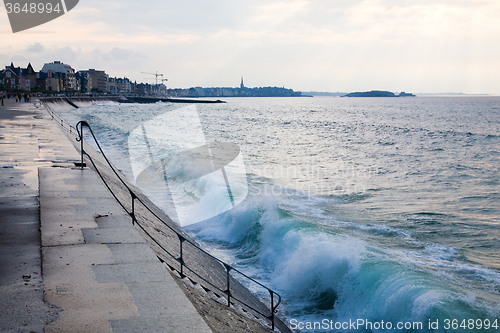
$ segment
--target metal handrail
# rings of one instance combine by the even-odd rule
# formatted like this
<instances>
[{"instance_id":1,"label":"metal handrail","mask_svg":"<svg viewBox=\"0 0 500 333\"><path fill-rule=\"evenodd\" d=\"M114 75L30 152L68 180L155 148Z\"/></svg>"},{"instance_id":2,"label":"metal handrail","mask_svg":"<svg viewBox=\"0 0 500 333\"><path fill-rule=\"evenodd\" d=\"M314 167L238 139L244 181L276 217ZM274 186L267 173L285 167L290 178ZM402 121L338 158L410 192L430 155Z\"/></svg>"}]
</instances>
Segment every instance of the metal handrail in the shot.
<instances>
[{"instance_id":1,"label":"metal handrail","mask_svg":"<svg viewBox=\"0 0 500 333\"><path fill-rule=\"evenodd\" d=\"M256 313L271 321L272 329L275 330L275 314L279 305L281 304L282 299L280 295L271 289L221 260L206 251L180 233L162 219L138 196L134 192L122 178L112 165L103 151L90 125L85 121L79 121L76 125L76 130L79 136L75 139L81 144L81 167L84 168L83 157L85 154L92 164L94 168L110 192L120 205L132 219L132 223L136 225L165 253L180 264L180 269L179 273L181 278L185 277L184 268L186 269L227 296L227 303L230 307L232 298L252 310ZM203 254L213 259L224 267L226 274L226 289L224 290L215 285L196 272L185 264L183 254L184 243L187 242ZM237 272L241 276L267 290L270 295L271 314L267 315L231 294L230 285L230 281L231 271ZM121 183L128 191L131 197L131 210L129 211L112 190L100 172L90 155L85 152L83 144L83 126L88 128L90 133L100 152L111 169ZM177 257L168 251L158 240L154 238L138 220L135 214L135 203L136 199L144 207L159 221L177 235L180 245L179 250L181 254ZM278 301L274 305L274 299L277 295ZM157 229L156 231L162 232Z\"/></svg>"}]
</instances>

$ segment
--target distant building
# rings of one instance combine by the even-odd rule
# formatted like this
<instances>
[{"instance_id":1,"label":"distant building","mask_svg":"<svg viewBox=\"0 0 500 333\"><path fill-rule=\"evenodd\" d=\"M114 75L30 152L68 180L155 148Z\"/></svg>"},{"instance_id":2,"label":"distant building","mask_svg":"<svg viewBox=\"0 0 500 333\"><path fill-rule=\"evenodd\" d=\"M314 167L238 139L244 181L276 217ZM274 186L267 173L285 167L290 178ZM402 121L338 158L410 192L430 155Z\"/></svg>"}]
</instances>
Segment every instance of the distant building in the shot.
<instances>
[{"instance_id":1,"label":"distant building","mask_svg":"<svg viewBox=\"0 0 500 333\"><path fill-rule=\"evenodd\" d=\"M92 86L91 89L96 89L100 92L108 92L108 75L104 72L106 71L101 71L93 69L88 69L90 70L82 70L78 72L85 73L91 77Z\"/></svg>"},{"instance_id":2,"label":"distant building","mask_svg":"<svg viewBox=\"0 0 500 333\"><path fill-rule=\"evenodd\" d=\"M92 78L87 72L83 72L79 71L75 74L75 77L77 81L77 90L86 93L90 93L92 88Z\"/></svg>"},{"instance_id":3,"label":"distant building","mask_svg":"<svg viewBox=\"0 0 500 333\"><path fill-rule=\"evenodd\" d=\"M57 92L61 92L64 88L64 84L63 73L58 73L50 70L47 72L40 72L36 81L36 84L39 89L49 91Z\"/></svg>"},{"instance_id":4,"label":"distant building","mask_svg":"<svg viewBox=\"0 0 500 333\"><path fill-rule=\"evenodd\" d=\"M32 90L36 88L36 80L38 76L38 74L33 68L31 64L32 63L29 63L26 69L26 79L29 80L30 87L31 89L29 90Z\"/></svg>"},{"instance_id":5,"label":"distant building","mask_svg":"<svg viewBox=\"0 0 500 333\"><path fill-rule=\"evenodd\" d=\"M132 89L131 93L133 94L137 94L137 81L133 81L135 82L131 83L131 91Z\"/></svg>"},{"instance_id":6,"label":"distant building","mask_svg":"<svg viewBox=\"0 0 500 333\"><path fill-rule=\"evenodd\" d=\"M117 87L117 80L116 78L108 77L108 92L112 94L118 94L119 91Z\"/></svg>"},{"instance_id":7,"label":"distant building","mask_svg":"<svg viewBox=\"0 0 500 333\"><path fill-rule=\"evenodd\" d=\"M6 66L4 70L1 73L0 78L1 84L3 84L5 89L10 90L31 90L31 84L30 79L27 78L27 69L23 69L20 67L14 67L14 63L13 65L12 61L10 66Z\"/></svg>"},{"instance_id":8,"label":"distant building","mask_svg":"<svg viewBox=\"0 0 500 333\"><path fill-rule=\"evenodd\" d=\"M61 88L60 86L61 91L76 91L77 87L75 74L75 70L69 65L63 63L59 61L55 61L51 63L45 63L43 67L40 72L48 73L49 72L58 73L58 75L63 81Z\"/></svg>"},{"instance_id":9,"label":"distant building","mask_svg":"<svg viewBox=\"0 0 500 333\"><path fill-rule=\"evenodd\" d=\"M116 83L117 93L124 94L129 94L132 92L131 83L129 79L127 78L118 78L114 80L116 80Z\"/></svg>"},{"instance_id":10,"label":"distant building","mask_svg":"<svg viewBox=\"0 0 500 333\"><path fill-rule=\"evenodd\" d=\"M20 85L20 82L18 82L18 77L15 71L13 70L8 66L6 66L6 67L3 71L2 69L0 80L2 81L0 82L4 87L5 89L10 90L18 89L18 85Z\"/></svg>"},{"instance_id":11,"label":"distant building","mask_svg":"<svg viewBox=\"0 0 500 333\"><path fill-rule=\"evenodd\" d=\"M192 96L195 97L203 97L205 96L205 92L204 88L200 87L196 87L193 89L193 93ZM190 90L191 92L191 89Z\"/></svg>"},{"instance_id":12,"label":"distant building","mask_svg":"<svg viewBox=\"0 0 500 333\"><path fill-rule=\"evenodd\" d=\"M157 89L158 87L157 94L159 96L167 96L167 86L164 84L158 84Z\"/></svg>"},{"instance_id":13,"label":"distant building","mask_svg":"<svg viewBox=\"0 0 500 333\"><path fill-rule=\"evenodd\" d=\"M149 83L143 84L145 83L139 83L141 84L137 84L137 94L140 95L147 96L154 95L154 91L152 85L148 84Z\"/></svg>"}]
</instances>

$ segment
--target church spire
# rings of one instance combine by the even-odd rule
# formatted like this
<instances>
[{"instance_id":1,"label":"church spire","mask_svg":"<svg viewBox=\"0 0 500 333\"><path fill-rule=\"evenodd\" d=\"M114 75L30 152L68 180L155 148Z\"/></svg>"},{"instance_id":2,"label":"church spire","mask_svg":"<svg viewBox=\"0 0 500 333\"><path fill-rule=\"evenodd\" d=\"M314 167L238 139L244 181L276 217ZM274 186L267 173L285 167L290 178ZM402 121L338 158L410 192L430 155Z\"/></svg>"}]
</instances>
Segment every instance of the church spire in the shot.
<instances>
[{"instance_id":1,"label":"church spire","mask_svg":"<svg viewBox=\"0 0 500 333\"><path fill-rule=\"evenodd\" d=\"M240 89L244 89L245 87L243 81L243 77L241 77Z\"/></svg>"}]
</instances>

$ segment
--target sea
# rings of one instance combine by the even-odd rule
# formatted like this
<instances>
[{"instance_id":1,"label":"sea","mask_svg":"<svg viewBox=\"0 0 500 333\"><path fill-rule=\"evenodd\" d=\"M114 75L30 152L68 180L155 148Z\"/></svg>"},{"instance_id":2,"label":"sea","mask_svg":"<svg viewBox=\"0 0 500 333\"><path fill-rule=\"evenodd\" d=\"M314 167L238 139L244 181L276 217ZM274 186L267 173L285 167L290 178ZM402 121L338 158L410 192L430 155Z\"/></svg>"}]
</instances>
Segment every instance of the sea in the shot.
<instances>
[{"instance_id":1,"label":"sea","mask_svg":"<svg viewBox=\"0 0 500 333\"><path fill-rule=\"evenodd\" d=\"M244 200L231 209L210 219L183 227L209 252L279 293L283 300L278 312L296 332L500 332L500 97L488 96L419 96L400 98L350 98L328 97L274 98L228 98L224 104L192 104L188 108L196 108L206 141L234 143L240 147L245 166L248 192ZM81 104L78 110L62 104L53 108L72 125L83 119L91 125L105 152L115 165L134 183L129 147L129 137L135 128L162 115L188 106L174 103L134 104L104 103ZM203 196L204 184L197 184L197 195Z\"/></svg>"}]
</instances>

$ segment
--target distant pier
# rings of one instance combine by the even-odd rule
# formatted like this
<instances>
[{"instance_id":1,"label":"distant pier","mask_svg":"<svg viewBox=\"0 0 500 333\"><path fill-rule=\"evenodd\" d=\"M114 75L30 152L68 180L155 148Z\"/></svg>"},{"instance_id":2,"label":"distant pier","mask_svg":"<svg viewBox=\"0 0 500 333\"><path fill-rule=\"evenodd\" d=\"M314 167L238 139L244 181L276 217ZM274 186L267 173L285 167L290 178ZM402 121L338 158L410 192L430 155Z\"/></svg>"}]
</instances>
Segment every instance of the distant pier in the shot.
<instances>
[{"instance_id":1,"label":"distant pier","mask_svg":"<svg viewBox=\"0 0 500 333\"><path fill-rule=\"evenodd\" d=\"M141 103L145 104L161 102L180 103L203 103L207 104L214 103L226 103L225 101L219 100L213 100L191 99L185 99L167 98L145 97L126 97L126 99L122 100L120 100L120 102L125 103Z\"/></svg>"}]
</instances>

